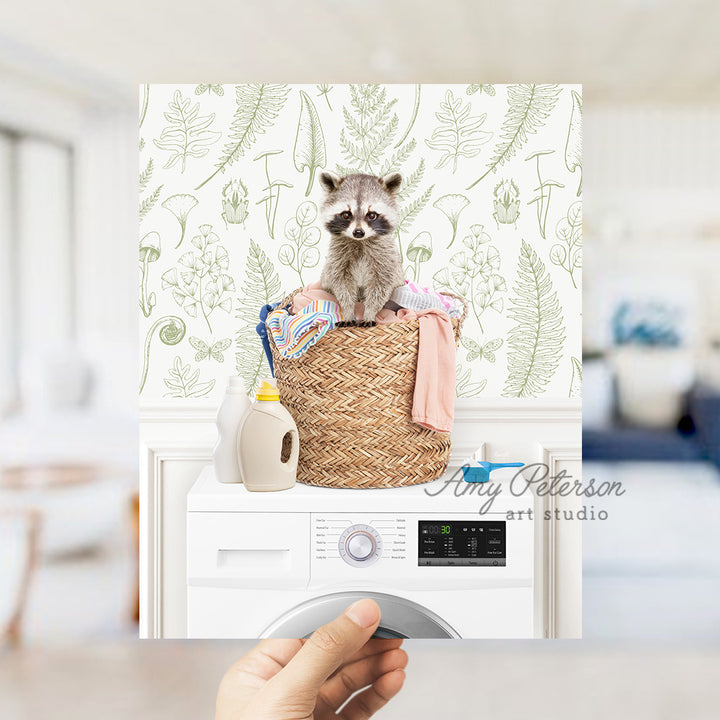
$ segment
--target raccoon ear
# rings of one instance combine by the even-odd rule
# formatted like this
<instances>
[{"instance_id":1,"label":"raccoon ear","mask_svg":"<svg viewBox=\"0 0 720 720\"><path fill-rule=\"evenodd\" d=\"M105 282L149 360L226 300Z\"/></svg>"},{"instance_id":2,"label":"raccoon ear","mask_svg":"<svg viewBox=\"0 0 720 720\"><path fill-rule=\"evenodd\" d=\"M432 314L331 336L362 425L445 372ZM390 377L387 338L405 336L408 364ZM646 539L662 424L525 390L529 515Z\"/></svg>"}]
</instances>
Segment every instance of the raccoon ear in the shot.
<instances>
[{"instance_id":1,"label":"raccoon ear","mask_svg":"<svg viewBox=\"0 0 720 720\"><path fill-rule=\"evenodd\" d=\"M320 182L324 189L329 193L333 192L339 187L343 180L341 177L330 172L322 172L320 175Z\"/></svg>"},{"instance_id":2,"label":"raccoon ear","mask_svg":"<svg viewBox=\"0 0 720 720\"><path fill-rule=\"evenodd\" d=\"M402 177L399 173L395 172L387 175L380 179L380 181L391 194L394 194L400 188L402 181Z\"/></svg>"}]
</instances>

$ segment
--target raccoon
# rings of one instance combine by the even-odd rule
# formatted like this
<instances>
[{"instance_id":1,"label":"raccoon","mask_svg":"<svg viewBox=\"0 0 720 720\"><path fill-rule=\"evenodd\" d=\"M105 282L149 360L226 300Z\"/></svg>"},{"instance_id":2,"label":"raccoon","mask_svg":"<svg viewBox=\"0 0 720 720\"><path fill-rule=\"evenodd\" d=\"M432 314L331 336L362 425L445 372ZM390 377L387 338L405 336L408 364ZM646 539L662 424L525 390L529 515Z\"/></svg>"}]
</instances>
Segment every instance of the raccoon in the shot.
<instances>
[{"instance_id":1,"label":"raccoon","mask_svg":"<svg viewBox=\"0 0 720 720\"><path fill-rule=\"evenodd\" d=\"M364 174L354 174L343 177L324 171L319 178L327 196L321 210L325 227L331 234L327 258L321 277L322 288L337 297L344 319L342 325L353 325L355 302L363 302L365 307L362 326L374 325L375 316L390 298L394 289L404 284L404 276L399 251L393 235L398 219L398 208L396 196L402 181L400 173L392 173L382 178Z\"/></svg>"}]
</instances>

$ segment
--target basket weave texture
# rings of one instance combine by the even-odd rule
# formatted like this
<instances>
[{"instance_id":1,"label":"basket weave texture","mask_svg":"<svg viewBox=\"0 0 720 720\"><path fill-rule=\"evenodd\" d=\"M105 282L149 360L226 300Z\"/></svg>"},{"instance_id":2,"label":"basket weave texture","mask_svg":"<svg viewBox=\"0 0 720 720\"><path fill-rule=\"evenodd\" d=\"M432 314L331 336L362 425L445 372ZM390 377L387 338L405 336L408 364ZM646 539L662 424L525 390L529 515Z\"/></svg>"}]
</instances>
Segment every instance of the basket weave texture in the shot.
<instances>
[{"instance_id":1,"label":"basket weave texture","mask_svg":"<svg viewBox=\"0 0 720 720\"><path fill-rule=\"evenodd\" d=\"M326 487L363 489L397 487L428 482L442 475L448 464L450 453L450 435L423 428L411 421L418 348L419 322L415 320L367 327L336 327L297 359L282 358L272 339L270 343L280 400L293 417L298 427L300 444L297 478L302 483ZM452 294L464 304L462 318L452 320L456 344L467 312L467 305L463 299ZM291 302L297 290L280 303L283 308Z\"/></svg>"}]
</instances>

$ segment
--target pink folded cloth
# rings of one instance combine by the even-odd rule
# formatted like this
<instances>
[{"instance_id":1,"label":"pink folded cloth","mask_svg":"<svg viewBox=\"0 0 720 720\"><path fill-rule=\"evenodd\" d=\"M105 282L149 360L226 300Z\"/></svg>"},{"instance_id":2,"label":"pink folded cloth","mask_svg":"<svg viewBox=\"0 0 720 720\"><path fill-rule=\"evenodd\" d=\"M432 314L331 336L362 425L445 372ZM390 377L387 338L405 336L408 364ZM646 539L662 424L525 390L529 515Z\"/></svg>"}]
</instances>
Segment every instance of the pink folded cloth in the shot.
<instances>
[{"instance_id":1,"label":"pink folded cloth","mask_svg":"<svg viewBox=\"0 0 720 720\"><path fill-rule=\"evenodd\" d=\"M451 319L447 313L435 308L418 311L402 308L396 311L383 309L376 316L375 321L379 324L419 320L418 356L412 413L413 422L436 432L449 433L453 429L456 373L455 359L456 345ZM290 313L297 313L312 302L321 301L338 302L333 295L322 290L320 283L314 282L295 295ZM364 307L360 302L355 308L355 317L363 317Z\"/></svg>"}]
</instances>

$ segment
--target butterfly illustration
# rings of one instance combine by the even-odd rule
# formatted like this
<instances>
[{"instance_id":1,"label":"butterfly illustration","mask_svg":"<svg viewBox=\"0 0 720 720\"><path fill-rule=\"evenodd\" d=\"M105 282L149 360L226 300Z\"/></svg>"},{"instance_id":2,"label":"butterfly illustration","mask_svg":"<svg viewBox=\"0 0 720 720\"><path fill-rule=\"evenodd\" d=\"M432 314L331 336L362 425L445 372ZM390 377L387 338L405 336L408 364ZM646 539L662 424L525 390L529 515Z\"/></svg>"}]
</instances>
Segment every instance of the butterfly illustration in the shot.
<instances>
[{"instance_id":1,"label":"butterfly illustration","mask_svg":"<svg viewBox=\"0 0 720 720\"><path fill-rule=\"evenodd\" d=\"M494 86L489 84L469 84L466 91L467 95L472 95L479 91L481 95L484 92L490 96L494 96L496 92Z\"/></svg>"},{"instance_id":2,"label":"butterfly illustration","mask_svg":"<svg viewBox=\"0 0 720 720\"><path fill-rule=\"evenodd\" d=\"M496 361L495 351L501 347L504 341L500 337L489 341L482 346L475 341L469 338L461 338L461 344L469 351L466 359L469 363L479 359L485 359L492 363Z\"/></svg>"},{"instance_id":3,"label":"butterfly illustration","mask_svg":"<svg viewBox=\"0 0 720 720\"><path fill-rule=\"evenodd\" d=\"M224 96L224 90L221 84L198 84L195 90L195 95L200 95L206 92L209 94L212 92L219 96Z\"/></svg>"},{"instance_id":4,"label":"butterfly illustration","mask_svg":"<svg viewBox=\"0 0 720 720\"><path fill-rule=\"evenodd\" d=\"M203 360L212 358L218 362L224 362L224 358L223 351L227 350L230 346L232 341L228 338L220 340L210 346L199 338L195 337L189 337L190 344L198 351L195 356L195 361L199 362Z\"/></svg>"}]
</instances>

